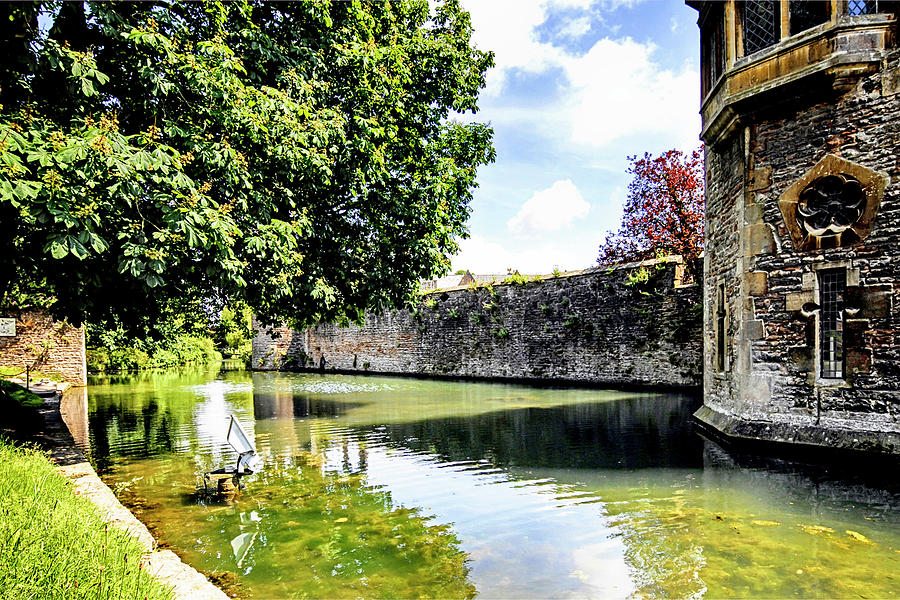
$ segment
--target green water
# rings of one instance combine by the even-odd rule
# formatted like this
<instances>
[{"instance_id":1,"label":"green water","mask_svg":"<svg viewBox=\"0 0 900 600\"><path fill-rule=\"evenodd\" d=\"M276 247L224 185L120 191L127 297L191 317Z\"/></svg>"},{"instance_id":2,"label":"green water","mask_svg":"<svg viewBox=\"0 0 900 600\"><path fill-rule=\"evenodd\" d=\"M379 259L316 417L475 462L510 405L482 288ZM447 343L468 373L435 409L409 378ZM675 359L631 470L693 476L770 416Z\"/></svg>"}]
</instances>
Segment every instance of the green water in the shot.
<instances>
[{"instance_id":1,"label":"green water","mask_svg":"<svg viewBox=\"0 0 900 600\"><path fill-rule=\"evenodd\" d=\"M225 372L221 373L167 373L97 380L87 389L87 434L80 436L100 474L137 508L159 537L198 569L235 572L247 595L257 598L585 598L589 597L684 598L705 597L894 598L900 586L900 491L895 470L872 475L731 454L694 432L688 418L699 400L685 396L366 377ZM195 493L203 473L235 460L223 437L230 414L236 415L253 439L265 464L232 504L208 502Z\"/></svg>"}]
</instances>

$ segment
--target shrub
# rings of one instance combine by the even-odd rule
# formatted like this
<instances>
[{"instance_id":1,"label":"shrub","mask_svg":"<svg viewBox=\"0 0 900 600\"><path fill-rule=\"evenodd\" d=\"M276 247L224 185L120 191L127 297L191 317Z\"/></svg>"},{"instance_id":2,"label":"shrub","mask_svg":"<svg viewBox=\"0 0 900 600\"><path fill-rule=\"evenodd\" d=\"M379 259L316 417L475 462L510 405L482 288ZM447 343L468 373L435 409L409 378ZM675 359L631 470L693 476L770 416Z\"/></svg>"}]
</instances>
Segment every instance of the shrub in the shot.
<instances>
[{"instance_id":1,"label":"shrub","mask_svg":"<svg viewBox=\"0 0 900 600\"><path fill-rule=\"evenodd\" d=\"M578 325L580 318L578 314L571 313L566 315L563 323L563 327L569 328Z\"/></svg>"},{"instance_id":2,"label":"shrub","mask_svg":"<svg viewBox=\"0 0 900 600\"><path fill-rule=\"evenodd\" d=\"M92 372L102 372L107 370L110 360L110 352L105 348L87 348L86 353L86 357L87 369Z\"/></svg>"},{"instance_id":3,"label":"shrub","mask_svg":"<svg viewBox=\"0 0 900 600\"><path fill-rule=\"evenodd\" d=\"M205 363L222 359L221 355L215 348L212 338L184 335L176 338L172 345L174 351L178 354L180 363Z\"/></svg>"},{"instance_id":4,"label":"shrub","mask_svg":"<svg viewBox=\"0 0 900 600\"><path fill-rule=\"evenodd\" d=\"M150 356L145 352L135 348L121 348L110 352L109 357L108 370L118 371L125 370L137 370L147 368L150 364Z\"/></svg>"},{"instance_id":5,"label":"shrub","mask_svg":"<svg viewBox=\"0 0 900 600\"><path fill-rule=\"evenodd\" d=\"M179 356L177 352L164 347L156 350L152 355L150 366L156 368L162 368L174 366L179 364Z\"/></svg>"},{"instance_id":6,"label":"shrub","mask_svg":"<svg viewBox=\"0 0 900 600\"><path fill-rule=\"evenodd\" d=\"M505 284L524 285L530 281L528 277L524 275L522 275L517 271L505 277L501 283Z\"/></svg>"},{"instance_id":7,"label":"shrub","mask_svg":"<svg viewBox=\"0 0 900 600\"><path fill-rule=\"evenodd\" d=\"M649 282L650 278L650 271L644 267L641 267L631 271L627 275L625 285L631 287L645 284Z\"/></svg>"}]
</instances>

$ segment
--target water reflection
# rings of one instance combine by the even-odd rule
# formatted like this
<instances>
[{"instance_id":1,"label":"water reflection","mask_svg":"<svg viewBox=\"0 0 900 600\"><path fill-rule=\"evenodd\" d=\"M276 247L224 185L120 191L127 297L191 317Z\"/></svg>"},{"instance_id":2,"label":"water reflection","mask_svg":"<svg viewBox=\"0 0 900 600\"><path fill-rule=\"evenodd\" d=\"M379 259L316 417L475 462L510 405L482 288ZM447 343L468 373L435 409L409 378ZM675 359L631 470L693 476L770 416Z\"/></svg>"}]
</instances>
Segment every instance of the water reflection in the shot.
<instances>
[{"instance_id":1,"label":"water reflection","mask_svg":"<svg viewBox=\"0 0 900 600\"><path fill-rule=\"evenodd\" d=\"M317 398L307 393L299 393L288 390L280 392L254 392L253 397L254 418L258 420L269 419L279 419L328 418L335 417L345 414L348 410L361 406L362 404L322 398Z\"/></svg>"},{"instance_id":2,"label":"water reflection","mask_svg":"<svg viewBox=\"0 0 900 600\"><path fill-rule=\"evenodd\" d=\"M91 442L96 462L112 482L132 482L132 492L150 500L143 518L159 523L159 534L200 568L236 571L257 597L469 597L553 597L894 596L900 556L900 494L893 478L875 479L782 461L761 461L731 453L693 433L689 419L697 398L379 378L231 373L180 374L157 380L143 378L93 385L89 392ZM223 438L228 414L235 414L250 434L267 465L263 472L248 478L242 498L232 506L189 502L199 474L234 458Z\"/></svg>"},{"instance_id":3,"label":"water reflection","mask_svg":"<svg viewBox=\"0 0 900 600\"><path fill-rule=\"evenodd\" d=\"M410 450L433 452L445 461L486 460L497 466L577 468L700 468L703 462L703 442L694 432L687 417L696 409L698 401L695 397L671 395L662 400L657 395L630 397L614 402L547 408L535 407L463 417L447 418L400 424L385 424L384 429L388 442L402 445Z\"/></svg>"}]
</instances>

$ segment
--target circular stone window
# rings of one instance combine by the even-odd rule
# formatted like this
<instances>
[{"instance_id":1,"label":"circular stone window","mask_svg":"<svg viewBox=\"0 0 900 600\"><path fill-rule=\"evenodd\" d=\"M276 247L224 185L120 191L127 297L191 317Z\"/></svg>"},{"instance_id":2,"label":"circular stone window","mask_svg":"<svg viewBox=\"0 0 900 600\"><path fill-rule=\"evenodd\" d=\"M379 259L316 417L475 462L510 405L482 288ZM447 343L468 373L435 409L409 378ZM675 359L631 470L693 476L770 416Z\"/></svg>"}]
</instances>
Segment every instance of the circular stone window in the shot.
<instances>
[{"instance_id":1,"label":"circular stone window","mask_svg":"<svg viewBox=\"0 0 900 600\"><path fill-rule=\"evenodd\" d=\"M832 174L814 180L800 193L797 205L797 222L807 234L817 237L825 237L839 235L857 223L865 210L866 198L862 185L857 179L845 174Z\"/></svg>"}]
</instances>

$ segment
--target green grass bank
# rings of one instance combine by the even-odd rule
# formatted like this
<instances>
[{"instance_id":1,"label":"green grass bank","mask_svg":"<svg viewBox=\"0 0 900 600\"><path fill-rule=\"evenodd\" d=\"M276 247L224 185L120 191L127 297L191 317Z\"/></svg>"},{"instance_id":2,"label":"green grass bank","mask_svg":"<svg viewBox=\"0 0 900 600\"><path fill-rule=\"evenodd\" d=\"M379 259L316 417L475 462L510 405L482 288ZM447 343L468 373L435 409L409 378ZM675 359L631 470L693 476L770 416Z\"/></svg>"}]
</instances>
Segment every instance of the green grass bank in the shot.
<instances>
[{"instance_id":1,"label":"green grass bank","mask_svg":"<svg viewBox=\"0 0 900 600\"><path fill-rule=\"evenodd\" d=\"M15 445L0 437L0 598L33 599L111 599L132 598L153 600L172 599L173 594L144 570L141 561L142 550L138 542L126 533L103 522L98 510L90 501L76 496L67 480L57 472L44 453L33 447Z\"/></svg>"}]
</instances>

